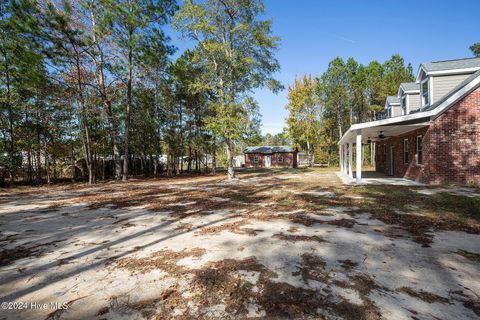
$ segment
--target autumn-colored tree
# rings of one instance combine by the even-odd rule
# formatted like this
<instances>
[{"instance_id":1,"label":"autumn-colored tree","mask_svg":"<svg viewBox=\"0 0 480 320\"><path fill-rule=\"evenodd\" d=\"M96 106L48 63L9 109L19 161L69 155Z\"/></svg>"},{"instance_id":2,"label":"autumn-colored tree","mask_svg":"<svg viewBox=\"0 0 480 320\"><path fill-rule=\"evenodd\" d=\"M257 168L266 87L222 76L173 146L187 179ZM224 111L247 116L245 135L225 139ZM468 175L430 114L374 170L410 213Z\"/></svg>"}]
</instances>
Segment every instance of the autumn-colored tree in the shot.
<instances>
[{"instance_id":1,"label":"autumn-colored tree","mask_svg":"<svg viewBox=\"0 0 480 320\"><path fill-rule=\"evenodd\" d=\"M321 116L318 99L316 93L316 84L314 79L309 75L305 75L300 79L295 79L294 84L288 88L288 103L285 107L289 113L286 120L289 134L292 138L295 145L303 147L307 152L310 166L314 161L314 147L319 135Z\"/></svg>"}]
</instances>

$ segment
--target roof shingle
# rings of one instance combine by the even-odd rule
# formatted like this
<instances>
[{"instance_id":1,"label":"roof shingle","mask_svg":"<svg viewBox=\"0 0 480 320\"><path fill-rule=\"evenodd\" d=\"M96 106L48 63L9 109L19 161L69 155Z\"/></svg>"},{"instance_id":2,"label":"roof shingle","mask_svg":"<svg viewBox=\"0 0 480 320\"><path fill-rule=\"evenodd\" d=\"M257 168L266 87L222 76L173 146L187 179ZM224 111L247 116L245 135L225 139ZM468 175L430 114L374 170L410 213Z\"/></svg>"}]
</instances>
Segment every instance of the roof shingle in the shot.
<instances>
[{"instance_id":1,"label":"roof shingle","mask_svg":"<svg viewBox=\"0 0 480 320\"><path fill-rule=\"evenodd\" d=\"M386 100L386 102L390 105L396 104L400 104L400 99L396 96L388 96Z\"/></svg>"},{"instance_id":2,"label":"roof shingle","mask_svg":"<svg viewBox=\"0 0 480 320\"><path fill-rule=\"evenodd\" d=\"M404 92L409 91L419 91L420 89L420 84L415 82L411 82L407 83L401 83L400 86L403 90Z\"/></svg>"},{"instance_id":3,"label":"roof shingle","mask_svg":"<svg viewBox=\"0 0 480 320\"><path fill-rule=\"evenodd\" d=\"M439 61L421 64L422 67L428 72L442 71L458 69L479 68L480 70L480 57L473 58L468 58L451 60Z\"/></svg>"},{"instance_id":4,"label":"roof shingle","mask_svg":"<svg viewBox=\"0 0 480 320\"><path fill-rule=\"evenodd\" d=\"M259 153L264 154L279 153L283 153L294 152L294 149L289 146L259 146L257 147L246 147L244 151L244 153Z\"/></svg>"}]
</instances>

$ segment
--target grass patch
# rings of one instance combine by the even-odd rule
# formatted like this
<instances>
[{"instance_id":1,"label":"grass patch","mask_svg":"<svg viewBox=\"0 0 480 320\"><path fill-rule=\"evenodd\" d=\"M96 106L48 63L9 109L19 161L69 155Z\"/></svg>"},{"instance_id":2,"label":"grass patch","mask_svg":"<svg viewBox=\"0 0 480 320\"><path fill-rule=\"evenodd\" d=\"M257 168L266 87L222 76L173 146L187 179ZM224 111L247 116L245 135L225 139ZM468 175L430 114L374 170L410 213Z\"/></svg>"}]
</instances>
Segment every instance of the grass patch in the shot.
<instances>
[{"instance_id":1,"label":"grass patch","mask_svg":"<svg viewBox=\"0 0 480 320\"><path fill-rule=\"evenodd\" d=\"M480 197L471 197L451 194L446 192L437 194L432 197L432 201L426 201L425 205L430 206L431 204L434 208L442 210L448 212L452 212L475 220L480 222Z\"/></svg>"},{"instance_id":2,"label":"grass patch","mask_svg":"<svg viewBox=\"0 0 480 320\"><path fill-rule=\"evenodd\" d=\"M480 197L471 197L459 195L455 195L447 192L444 192L432 195L424 195L417 192L411 187L404 186L368 185L367 186L353 187L350 191L373 199L372 204L379 209L390 210L395 209L410 213L425 214L437 217L450 218L468 223L469 222L480 222Z\"/></svg>"}]
</instances>

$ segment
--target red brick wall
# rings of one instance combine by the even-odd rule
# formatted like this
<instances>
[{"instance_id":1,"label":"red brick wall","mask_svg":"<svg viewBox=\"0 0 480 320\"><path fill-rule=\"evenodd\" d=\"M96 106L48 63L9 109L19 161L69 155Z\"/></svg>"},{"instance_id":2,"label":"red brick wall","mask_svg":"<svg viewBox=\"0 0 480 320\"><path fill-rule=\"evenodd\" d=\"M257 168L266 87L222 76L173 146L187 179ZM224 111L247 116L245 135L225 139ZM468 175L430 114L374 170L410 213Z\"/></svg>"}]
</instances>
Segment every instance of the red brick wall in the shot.
<instances>
[{"instance_id":1,"label":"red brick wall","mask_svg":"<svg viewBox=\"0 0 480 320\"><path fill-rule=\"evenodd\" d=\"M419 129L401 136L386 139L376 143L376 169L380 172L389 174L390 146L394 146L394 175L398 177L406 177L418 181L436 184L473 184L480 185L480 87L465 97L432 122L428 128ZM416 135L423 135L423 166L416 165ZM403 164L403 139L409 139L409 164ZM386 155L383 153L386 146Z\"/></svg>"},{"instance_id":2,"label":"red brick wall","mask_svg":"<svg viewBox=\"0 0 480 320\"><path fill-rule=\"evenodd\" d=\"M390 147L393 147L393 158L394 176L399 177L406 177L418 181L425 181L425 161L427 157L425 142L425 137L423 141L422 147L423 151L423 165L417 165L416 148L416 137L420 135L424 137L427 132L427 128L421 128L403 135L385 139L376 143L376 171L389 175L390 173ZM408 163L404 162L404 139L408 139Z\"/></svg>"},{"instance_id":3,"label":"red brick wall","mask_svg":"<svg viewBox=\"0 0 480 320\"><path fill-rule=\"evenodd\" d=\"M291 153L277 153L271 154L271 167L296 167L296 152ZM258 168L265 167L265 154L257 154L249 153L245 155L245 167L254 167ZM259 160L258 163L254 163L254 156L257 155ZM279 156L283 157L283 162L278 162Z\"/></svg>"},{"instance_id":4,"label":"red brick wall","mask_svg":"<svg viewBox=\"0 0 480 320\"><path fill-rule=\"evenodd\" d=\"M477 89L461 100L432 122L429 130L431 142L431 154L429 166L430 182L435 183L474 184L480 185L480 88Z\"/></svg>"},{"instance_id":5,"label":"red brick wall","mask_svg":"<svg viewBox=\"0 0 480 320\"><path fill-rule=\"evenodd\" d=\"M245 154L245 167L264 167L264 158L263 154L259 154L247 153L249 154ZM258 163L254 163L254 157L255 155L258 156Z\"/></svg>"}]
</instances>

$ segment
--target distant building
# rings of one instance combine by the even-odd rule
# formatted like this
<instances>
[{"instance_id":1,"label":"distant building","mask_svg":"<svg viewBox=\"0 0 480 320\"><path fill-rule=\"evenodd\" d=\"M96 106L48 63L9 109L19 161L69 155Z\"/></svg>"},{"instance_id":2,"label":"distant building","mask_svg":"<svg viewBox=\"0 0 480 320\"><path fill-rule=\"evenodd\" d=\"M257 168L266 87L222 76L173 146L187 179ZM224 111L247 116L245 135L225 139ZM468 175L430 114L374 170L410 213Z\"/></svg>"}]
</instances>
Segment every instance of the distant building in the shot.
<instances>
[{"instance_id":1,"label":"distant building","mask_svg":"<svg viewBox=\"0 0 480 320\"><path fill-rule=\"evenodd\" d=\"M244 155L238 155L233 158L234 167L240 168L245 166L245 159Z\"/></svg>"},{"instance_id":2,"label":"distant building","mask_svg":"<svg viewBox=\"0 0 480 320\"><path fill-rule=\"evenodd\" d=\"M297 156L298 150L292 148L288 146L262 146L260 147L248 147L244 150L245 158L245 167L265 168L274 167L284 167L297 168Z\"/></svg>"},{"instance_id":3,"label":"distant building","mask_svg":"<svg viewBox=\"0 0 480 320\"><path fill-rule=\"evenodd\" d=\"M308 166L310 164L308 154L307 154L303 152L298 152L297 155L297 165L300 166Z\"/></svg>"}]
</instances>

